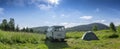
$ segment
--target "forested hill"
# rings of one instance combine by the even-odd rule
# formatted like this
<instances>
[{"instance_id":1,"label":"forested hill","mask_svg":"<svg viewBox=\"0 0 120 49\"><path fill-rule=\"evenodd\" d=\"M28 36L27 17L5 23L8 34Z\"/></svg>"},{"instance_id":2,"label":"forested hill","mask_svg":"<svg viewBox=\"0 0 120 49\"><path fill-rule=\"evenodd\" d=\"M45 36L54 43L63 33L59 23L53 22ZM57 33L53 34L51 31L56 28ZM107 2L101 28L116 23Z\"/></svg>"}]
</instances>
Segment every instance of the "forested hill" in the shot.
<instances>
[{"instance_id":1,"label":"forested hill","mask_svg":"<svg viewBox=\"0 0 120 49\"><path fill-rule=\"evenodd\" d=\"M66 28L67 31L88 31L92 30L93 26L96 25L98 30L110 29L109 28L107 25L100 23L92 23L90 24L84 25L80 25L69 28Z\"/></svg>"}]
</instances>

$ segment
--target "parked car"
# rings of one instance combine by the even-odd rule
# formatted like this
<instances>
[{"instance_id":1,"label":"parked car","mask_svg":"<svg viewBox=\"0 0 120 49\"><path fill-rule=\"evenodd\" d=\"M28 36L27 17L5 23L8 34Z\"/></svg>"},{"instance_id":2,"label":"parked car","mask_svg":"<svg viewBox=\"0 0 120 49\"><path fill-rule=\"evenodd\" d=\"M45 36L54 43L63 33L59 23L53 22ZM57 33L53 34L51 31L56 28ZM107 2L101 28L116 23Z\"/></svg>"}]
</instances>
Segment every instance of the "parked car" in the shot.
<instances>
[{"instance_id":1,"label":"parked car","mask_svg":"<svg viewBox=\"0 0 120 49\"><path fill-rule=\"evenodd\" d=\"M52 26L48 28L47 31L46 35L46 39L49 39L51 41L64 41L66 33L65 28L64 26Z\"/></svg>"}]
</instances>

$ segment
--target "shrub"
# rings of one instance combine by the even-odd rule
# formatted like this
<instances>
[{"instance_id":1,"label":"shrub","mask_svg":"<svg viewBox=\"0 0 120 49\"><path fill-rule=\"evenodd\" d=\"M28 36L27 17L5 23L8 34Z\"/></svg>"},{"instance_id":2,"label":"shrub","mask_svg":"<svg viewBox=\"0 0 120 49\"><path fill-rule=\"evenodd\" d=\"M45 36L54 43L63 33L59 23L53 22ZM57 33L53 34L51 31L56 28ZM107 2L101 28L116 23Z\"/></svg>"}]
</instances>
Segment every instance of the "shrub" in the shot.
<instances>
[{"instance_id":1,"label":"shrub","mask_svg":"<svg viewBox=\"0 0 120 49\"><path fill-rule=\"evenodd\" d=\"M120 33L120 24L117 29L118 33Z\"/></svg>"},{"instance_id":2,"label":"shrub","mask_svg":"<svg viewBox=\"0 0 120 49\"><path fill-rule=\"evenodd\" d=\"M116 30L115 26L113 22L111 22L110 25L110 30L114 32L116 32Z\"/></svg>"},{"instance_id":3,"label":"shrub","mask_svg":"<svg viewBox=\"0 0 120 49\"><path fill-rule=\"evenodd\" d=\"M113 34L108 37L110 38L118 38L120 36L117 34Z\"/></svg>"}]
</instances>

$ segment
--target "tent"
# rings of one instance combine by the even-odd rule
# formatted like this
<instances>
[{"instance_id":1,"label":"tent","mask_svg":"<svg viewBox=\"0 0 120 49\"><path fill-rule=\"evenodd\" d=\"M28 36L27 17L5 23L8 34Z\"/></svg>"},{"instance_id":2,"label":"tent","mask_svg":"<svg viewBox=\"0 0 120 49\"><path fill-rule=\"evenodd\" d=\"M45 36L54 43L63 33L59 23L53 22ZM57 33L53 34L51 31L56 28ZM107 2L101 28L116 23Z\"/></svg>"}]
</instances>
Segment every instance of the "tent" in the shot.
<instances>
[{"instance_id":1,"label":"tent","mask_svg":"<svg viewBox=\"0 0 120 49\"><path fill-rule=\"evenodd\" d=\"M97 36L91 31L89 31L85 33L82 37L83 40L99 40Z\"/></svg>"}]
</instances>

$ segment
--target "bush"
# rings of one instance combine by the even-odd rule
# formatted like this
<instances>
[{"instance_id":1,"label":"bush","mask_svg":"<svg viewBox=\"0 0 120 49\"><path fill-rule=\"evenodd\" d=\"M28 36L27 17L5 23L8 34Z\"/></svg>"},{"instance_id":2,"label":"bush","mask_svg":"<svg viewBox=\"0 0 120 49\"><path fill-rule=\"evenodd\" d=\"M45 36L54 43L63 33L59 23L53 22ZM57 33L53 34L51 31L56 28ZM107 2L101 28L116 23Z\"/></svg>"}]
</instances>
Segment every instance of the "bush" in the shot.
<instances>
[{"instance_id":1,"label":"bush","mask_svg":"<svg viewBox=\"0 0 120 49\"><path fill-rule=\"evenodd\" d=\"M119 36L120 35L113 33L115 34L110 35L109 38L118 38Z\"/></svg>"},{"instance_id":2,"label":"bush","mask_svg":"<svg viewBox=\"0 0 120 49\"><path fill-rule=\"evenodd\" d=\"M118 38L119 37L118 33L108 33L110 34L107 33L106 34L98 35L103 38L101 39L105 39L114 38Z\"/></svg>"},{"instance_id":3,"label":"bush","mask_svg":"<svg viewBox=\"0 0 120 49\"><path fill-rule=\"evenodd\" d=\"M120 24L117 29L117 32L120 33Z\"/></svg>"}]
</instances>

